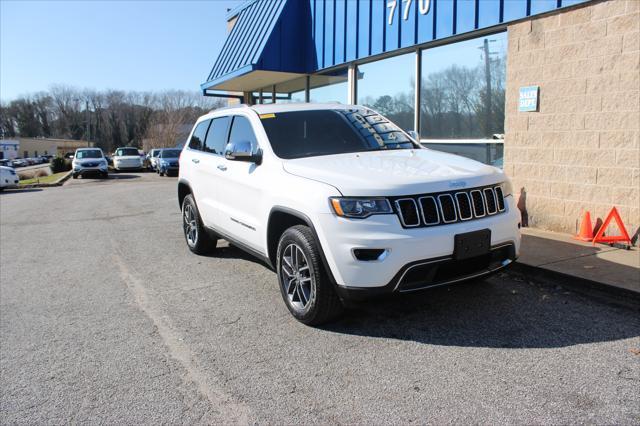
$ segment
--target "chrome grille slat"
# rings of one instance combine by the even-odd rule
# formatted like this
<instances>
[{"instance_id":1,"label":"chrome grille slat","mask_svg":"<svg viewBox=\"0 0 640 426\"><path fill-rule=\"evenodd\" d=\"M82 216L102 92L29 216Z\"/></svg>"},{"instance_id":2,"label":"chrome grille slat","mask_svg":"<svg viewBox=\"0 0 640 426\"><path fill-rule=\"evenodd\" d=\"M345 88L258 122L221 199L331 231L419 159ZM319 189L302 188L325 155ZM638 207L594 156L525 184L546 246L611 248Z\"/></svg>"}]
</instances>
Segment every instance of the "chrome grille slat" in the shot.
<instances>
[{"instance_id":1,"label":"chrome grille slat","mask_svg":"<svg viewBox=\"0 0 640 426\"><path fill-rule=\"evenodd\" d=\"M419 197L418 200L420 207L423 222L427 225L434 225L440 223L440 217L438 204L433 196L426 196L424 197ZM433 220L433 216L435 216L435 220Z\"/></svg>"},{"instance_id":2,"label":"chrome grille slat","mask_svg":"<svg viewBox=\"0 0 640 426\"><path fill-rule=\"evenodd\" d=\"M438 203L440 207L440 211L443 222L448 223L452 223L457 221L457 214L455 206L455 200L451 194L442 194L438 196ZM443 206L443 200L447 200L445 202L446 205Z\"/></svg>"},{"instance_id":3,"label":"chrome grille slat","mask_svg":"<svg viewBox=\"0 0 640 426\"><path fill-rule=\"evenodd\" d=\"M496 196L498 211L503 212L505 209L505 202L503 193L502 188L501 186L496 186L494 189Z\"/></svg>"},{"instance_id":4,"label":"chrome grille slat","mask_svg":"<svg viewBox=\"0 0 640 426\"><path fill-rule=\"evenodd\" d=\"M471 203L468 193L464 192L459 192L455 194L456 205L458 212L458 216L462 221L468 220L473 218Z\"/></svg>"},{"instance_id":5,"label":"chrome grille slat","mask_svg":"<svg viewBox=\"0 0 640 426\"><path fill-rule=\"evenodd\" d=\"M476 189L471 191L470 192L473 203L474 217L479 218L484 217L486 214L484 197L482 191Z\"/></svg>"},{"instance_id":6,"label":"chrome grille slat","mask_svg":"<svg viewBox=\"0 0 640 426\"><path fill-rule=\"evenodd\" d=\"M404 227L415 227L420 226L420 216L418 212L418 208L416 202L413 198L404 198L394 201L401 221ZM415 215L415 219L411 216Z\"/></svg>"},{"instance_id":7,"label":"chrome grille slat","mask_svg":"<svg viewBox=\"0 0 640 426\"><path fill-rule=\"evenodd\" d=\"M485 188L483 191L485 199L485 204L487 213L490 215L496 214L497 212L497 205L495 195L492 188Z\"/></svg>"}]
</instances>

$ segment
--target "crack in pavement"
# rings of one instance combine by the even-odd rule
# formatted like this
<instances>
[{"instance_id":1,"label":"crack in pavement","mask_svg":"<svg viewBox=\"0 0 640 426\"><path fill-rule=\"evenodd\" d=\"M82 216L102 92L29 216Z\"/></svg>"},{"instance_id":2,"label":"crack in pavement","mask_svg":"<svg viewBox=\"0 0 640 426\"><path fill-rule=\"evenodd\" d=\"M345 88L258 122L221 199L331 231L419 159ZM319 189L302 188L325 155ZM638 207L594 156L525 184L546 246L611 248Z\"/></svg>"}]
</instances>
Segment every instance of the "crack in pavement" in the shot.
<instances>
[{"instance_id":1,"label":"crack in pavement","mask_svg":"<svg viewBox=\"0 0 640 426\"><path fill-rule=\"evenodd\" d=\"M136 276L132 274L124 259L115 241L111 238L111 243L114 249L114 262L119 268L121 277L127 287L132 292L138 306L156 327L159 335L171 356L185 368L188 377L196 386L198 390L209 402L214 410L222 416L225 424L249 424L249 407L237 401L223 390L208 381L205 373L199 368L189 347L183 342L184 338L168 323L168 319L154 303L143 284Z\"/></svg>"}]
</instances>

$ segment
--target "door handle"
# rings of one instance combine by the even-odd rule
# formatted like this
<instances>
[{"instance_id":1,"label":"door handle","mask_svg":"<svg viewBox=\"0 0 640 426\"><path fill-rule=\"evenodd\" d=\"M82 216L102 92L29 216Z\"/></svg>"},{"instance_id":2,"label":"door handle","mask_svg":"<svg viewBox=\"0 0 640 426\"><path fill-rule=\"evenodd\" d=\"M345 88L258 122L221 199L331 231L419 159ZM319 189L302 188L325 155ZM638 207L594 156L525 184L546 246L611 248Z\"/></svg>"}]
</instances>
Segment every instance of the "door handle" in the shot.
<instances>
[{"instance_id":1,"label":"door handle","mask_svg":"<svg viewBox=\"0 0 640 426\"><path fill-rule=\"evenodd\" d=\"M192 162L197 164L201 161L198 159L194 158L193 157Z\"/></svg>"},{"instance_id":2,"label":"door handle","mask_svg":"<svg viewBox=\"0 0 640 426\"><path fill-rule=\"evenodd\" d=\"M226 171L227 169L228 168L224 165L222 164L218 164L220 165L217 165L217 168L222 171Z\"/></svg>"}]
</instances>

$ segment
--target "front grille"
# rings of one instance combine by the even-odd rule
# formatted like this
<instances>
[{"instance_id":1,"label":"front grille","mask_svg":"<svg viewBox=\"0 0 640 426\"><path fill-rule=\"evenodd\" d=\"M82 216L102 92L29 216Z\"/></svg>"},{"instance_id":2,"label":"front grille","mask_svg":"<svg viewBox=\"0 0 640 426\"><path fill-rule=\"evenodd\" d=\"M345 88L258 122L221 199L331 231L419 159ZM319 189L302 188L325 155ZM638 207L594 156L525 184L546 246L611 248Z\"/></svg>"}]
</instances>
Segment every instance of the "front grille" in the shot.
<instances>
[{"instance_id":1,"label":"front grille","mask_svg":"<svg viewBox=\"0 0 640 426\"><path fill-rule=\"evenodd\" d=\"M489 186L458 191L429 194L422 194L400 198L392 199L393 204L404 228L424 227L455 223L494 215L506 211L506 206L501 186Z\"/></svg>"}]
</instances>

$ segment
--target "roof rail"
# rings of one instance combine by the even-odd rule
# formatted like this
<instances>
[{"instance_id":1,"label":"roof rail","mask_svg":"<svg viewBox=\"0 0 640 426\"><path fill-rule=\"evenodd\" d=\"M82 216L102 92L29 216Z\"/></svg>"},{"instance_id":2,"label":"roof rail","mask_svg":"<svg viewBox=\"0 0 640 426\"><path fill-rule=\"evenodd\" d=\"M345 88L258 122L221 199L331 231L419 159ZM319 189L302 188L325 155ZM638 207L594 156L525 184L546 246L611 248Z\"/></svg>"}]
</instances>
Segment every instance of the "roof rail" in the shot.
<instances>
[{"instance_id":1,"label":"roof rail","mask_svg":"<svg viewBox=\"0 0 640 426\"><path fill-rule=\"evenodd\" d=\"M243 108L250 108L250 106L246 104L242 103L242 104L228 106L214 109L210 110L209 113L216 111L228 110L232 109Z\"/></svg>"}]
</instances>

